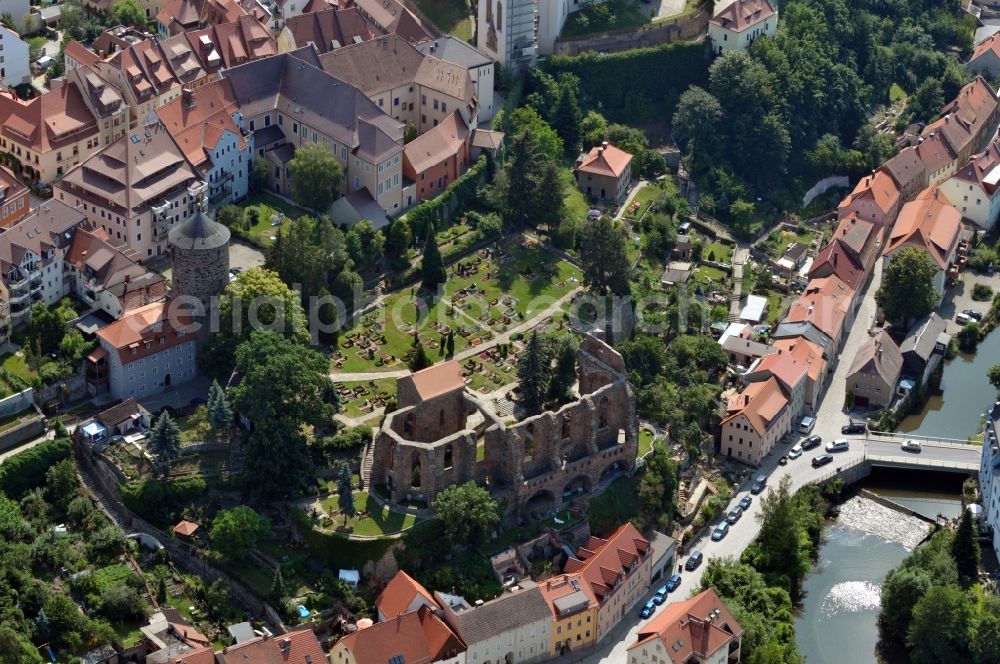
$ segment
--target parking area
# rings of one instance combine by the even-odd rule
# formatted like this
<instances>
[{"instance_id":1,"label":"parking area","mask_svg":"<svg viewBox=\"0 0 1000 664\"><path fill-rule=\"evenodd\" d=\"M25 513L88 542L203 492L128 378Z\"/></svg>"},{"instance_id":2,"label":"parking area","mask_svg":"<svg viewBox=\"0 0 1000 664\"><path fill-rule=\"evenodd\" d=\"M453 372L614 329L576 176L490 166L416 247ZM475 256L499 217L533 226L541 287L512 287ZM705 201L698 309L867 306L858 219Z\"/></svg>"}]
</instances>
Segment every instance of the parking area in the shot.
<instances>
[{"instance_id":1,"label":"parking area","mask_svg":"<svg viewBox=\"0 0 1000 664\"><path fill-rule=\"evenodd\" d=\"M948 323L947 332L952 335L957 334L962 327L954 320L955 315L967 309L977 310L985 314L991 306L990 302L976 301L972 299L972 292L975 284L984 284L990 286L995 293L1000 292L1000 273L990 276L965 272L960 275L960 279L954 288L946 291L944 299L937 311Z\"/></svg>"}]
</instances>

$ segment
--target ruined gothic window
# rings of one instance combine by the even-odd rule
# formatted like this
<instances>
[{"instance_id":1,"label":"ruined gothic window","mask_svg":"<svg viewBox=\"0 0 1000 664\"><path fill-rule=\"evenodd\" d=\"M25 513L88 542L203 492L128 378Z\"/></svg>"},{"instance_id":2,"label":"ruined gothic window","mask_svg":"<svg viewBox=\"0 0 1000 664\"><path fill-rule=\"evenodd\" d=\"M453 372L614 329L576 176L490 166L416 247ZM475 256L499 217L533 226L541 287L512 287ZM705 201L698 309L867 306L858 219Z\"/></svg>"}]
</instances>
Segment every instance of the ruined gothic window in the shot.
<instances>
[{"instance_id":1,"label":"ruined gothic window","mask_svg":"<svg viewBox=\"0 0 1000 664\"><path fill-rule=\"evenodd\" d=\"M562 417L562 438L566 439L570 437L571 427L571 418L569 414L564 414Z\"/></svg>"},{"instance_id":2,"label":"ruined gothic window","mask_svg":"<svg viewBox=\"0 0 1000 664\"><path fill-rule=\"evenodd\" d=\"M453 448L450 444L445 447L444 454L444 468L447 469L451 468L453 465Z\"/></svg>"},{"instance_id":3,"label":"ruined gothic window","mask_svg":"<svg viewBox=\"0 0 1000 664\"><path fill-rule=\"evenodd\" d=\"M443 428L445 421L445 416L443 408L439 413L439 426Z\"/></svg>"}]
</instances>

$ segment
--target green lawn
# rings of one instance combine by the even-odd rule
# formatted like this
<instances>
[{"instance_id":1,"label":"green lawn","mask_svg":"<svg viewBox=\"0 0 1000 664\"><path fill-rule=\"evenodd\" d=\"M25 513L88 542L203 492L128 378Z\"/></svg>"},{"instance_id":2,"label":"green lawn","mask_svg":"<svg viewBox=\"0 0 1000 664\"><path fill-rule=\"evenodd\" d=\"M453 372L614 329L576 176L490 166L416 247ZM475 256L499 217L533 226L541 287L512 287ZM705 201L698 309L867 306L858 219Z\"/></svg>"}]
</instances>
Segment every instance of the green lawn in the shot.
<instances>
[{"instance_id":1,"label":"green lawn","mask_svg":"<svg viewBox=\"0 0 1000 664\"><path fill-rule=\"evenodd\" d=\"M565 185L565 195L564 200L566 217L580 220L581 222L585 220L590 207L584 195L579 188L571 170L567 168L563 172L563 177Z\"/></svg>"},{"instance_id":2,"label":"green lawn","mask_svg":"<svg viewBox=\"0 0 1000 664\"><path fill-rule=\"evenodd\" d=\"M653 449L654 434L646 428L640 428L639 434L638 449L637 457L642 457Z\"/></svg>"},{"instance_id":3,"label":"green lawn","mask_svg":"<svg viewBox=\"0 0 1000 664\"><path fill-rule=\"evenodd\" d=\"M242 207L247 208L254 206L257 210L257 219L248 232L248 239L259 246L266 247L271 244L278 231L280 226L308 214L306 210L290 204L275 196L267 193L252 194L244 203ZM272 225L279 212L284 215L281 220L279 226Z\"/></svg>"},{"instance_id":4,"label":"green lawn","mask_svg":"<svg viewBox=\"0 0 1000 664\"><path fill-rule=\"evenodd\" d=\"M0 363L0 397L4 397L22 390L31 385L39 375L29 367L22 351L20 355L6 355ZM51 361L47 356L42 361L43 365Z\"/></svg>"},{"instance_id":5,"label":"green lawn","mask_svg":"<svg viewBox=\"0 0 1000 664\"><path fill-rule=\"evenodd\" d=\"M414 3L424 15L429 20L444 34L450 34L460 39L468 41L472 39L472 25L470 19L469 4L464 0L414 0Z\"/></svg>"},{"instance_id":6,"label":"green lawn","mask_svg":"<svg viewBox=\"0 0 1000 664\"><path fill-rule=\"evenodd\" d=\"M765 245L767 254L771 259L776 261L782 257L790 244L794 242L809 244L817 237L817 232L813 230L798 228L793 232L783 229L779 231L771 233Z\"/></svg>"},{"instance_id":7,"label":"green lawn","mask_svg":"<svg viewBox=\"0 0 1000 664\"><path fill-rule=\"evenodd\" d=\"M359 491L354 493L355 507L360 514L348 520L345 527L343 518L339 513L339 500L337 496L330 496L321 502L323 508L332 519L332 526L339 532L344 532L362 536L378 536L396 533L412 526L423 519L417 519L414 514L402 514L394 512L383 506L366 492Z\"/></svg>"},{"instance_id":8,"label":"green lawn","mask_svg":"<svg viewBox=\"0 0 1000 664\"><path fill-rule=\"evenodd\" d=\"M734 249L732 245L716 241L705 244L702 255L707 260L711 260L722 263L730 263L733 255Z\"/></svg>"},{"instance_id":9,"label":"green lawn","mask_svg":"<svg viewBox=\"0 0 1000 664\"><path fill-rule=\"evenodd\" d=\"M776 291L772 291L767 293L768 307L768 316L767 320L768 324L773 324L777 322L782 312L782 297L780 293Z\"/></svg>"},{"instance_id":10,"label":"green lawn","mask_svg":"<svg viewBox=\"0 0 1000 664\"><path fill-rule=\"evenodd\" d=\"M692 281L707 285L712 283L723 284L728 276L726 272L720 269L706 265L699 265L694 271L691 276Z\"/></svg>"},{"instance_id":11,"label":"green lawn","mask_svg":"<svg viewBox=\"0 0 1000 664\"><path fill-rule=\"evenodd\" d=\"M895 82L890 86L889 93L890 102L894 103L905 100L906 96L905 90Z\"/></svg>"},{"instance_id":12,"label":"green lawn","mask_svg":"<svg viewBox=\"0 0 1000 664\"><path fill-rule=\"evenodd\" d=\"M450 330L454 331L455 353L487 342L495 336L529 319L573 288L583 276L578 269L538 247L523 247L506 240L492 256L481 252L449 266L444 299L431 302L415 287L393 293L383 300L383 308L362 317L355 327L340 336L332 367L339 372L364 372L405 368L405 363L412 350L415 330L429 358L436 362L446 358L441 348Z\"/></svg>"},{"instance_id":13,"label":"green lawn","mask_svg":"<svg viewBox=\"0 0 1000 664\"><path fill-rule=\"evenodd\" d=\"M583 9L570 13L567 18L561 36L563 38L572 38L590 34L634 28L650 23L652 6L626 0L611 0L605 3L586 5Z\"/></svg>"},{"instance_id":14,"label":"green lawn","mask_svg":"<svg viewBox=\"0 0 1000 664\"><path fill-rule=\"evenodd\" d=\"M653 182L649 182L638 190L623 215L624 218L636 220L640 218L650 205L665 194L676 196L677 192L676 186L669 180L665 179Z\"/></svg>"}]
</instances>

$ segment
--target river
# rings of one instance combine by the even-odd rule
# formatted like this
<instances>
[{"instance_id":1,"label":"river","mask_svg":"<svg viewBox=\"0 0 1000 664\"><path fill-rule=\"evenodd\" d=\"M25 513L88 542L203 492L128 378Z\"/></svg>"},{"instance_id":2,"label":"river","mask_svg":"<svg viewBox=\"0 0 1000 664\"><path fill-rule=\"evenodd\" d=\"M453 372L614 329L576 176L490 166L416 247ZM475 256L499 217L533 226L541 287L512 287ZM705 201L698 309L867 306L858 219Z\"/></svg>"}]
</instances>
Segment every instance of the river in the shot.
<instances>
[{"instance_id":1,"label":"river","mask_svg":"<svg viewBox=\"0 0 1000 664\"><path fill-rule=\"evenodd\" d=\"M834 522L827 529L816 566L804 582L805 597L795 625L799 647L808 664L866 664L876 662L875 650L878 642L877 620L880 609L880 588L888 571L899 564L909 552L904 546ZM932 491L915 491L901 487L899 477L878 475L865 482L864 487L873 492L901 503L932 517L939 513L954 516L960 513L960 486L943 477L941 486L935 482Z\"/></svg>"},{"instance_id":2,"label":"river","mask_svg":"<svg viewBox=\"0 0 1000 664\"><path fill-rule=\"evenodd\" d=\"M899 424L898 431L929 437L938 437L964 440L977 434L980 428L980 418L997 392L988 382L986 374L989 368L1000 361L1000 328L996 328L980 343L975 354L963 354L945 363L941 383L943 395L931 397L922 412L907 417Z\"/></svg>"}]
</instances>

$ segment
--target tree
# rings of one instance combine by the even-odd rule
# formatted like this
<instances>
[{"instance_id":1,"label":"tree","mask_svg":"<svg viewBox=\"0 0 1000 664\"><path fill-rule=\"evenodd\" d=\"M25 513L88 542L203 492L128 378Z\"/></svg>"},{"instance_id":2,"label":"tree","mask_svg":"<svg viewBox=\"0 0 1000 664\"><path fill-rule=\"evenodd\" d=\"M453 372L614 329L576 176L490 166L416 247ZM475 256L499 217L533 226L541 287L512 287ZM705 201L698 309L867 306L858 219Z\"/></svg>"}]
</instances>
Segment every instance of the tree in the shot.
<instances>
[{"instance_id":1,"label":"tree","mask_svg":"<svg viewBox=\"0 0 1000 664\"><path fill-rule=\"evenodd\" d=\"M518 225L525 223L536 209L534 204L541 165L554 160L541 147L537 136L529 131L525 130L511 135L509 141L507 158L505 167L498 177L496 188L499 196L498 207L502 208L505 217L509 224Z\"/></svg>"},{"instance_id":2,"label":"tree","mask_svg":"<svg viewBox=\"0 0 1000 664\"><path fill-rule=\"evenodd\" d=\"M432 360L428 357L425 349L422 343L421 344L417 338L412 355L408 363L409 368L413 373L429 367L433 364Z\"/></svg>"},{"instance_id":3,"label":"tree","mask_svg":"<svg viewBox=\"0 0 1000 664\"><path fill-rule=\"evenodd\" d=\"M255 192L261 192L266 189L268 177L269 169L268 165L264 158L254 158L249 176L249 184L251 189Z\"/></svg>"},{"instance_id":4,"label":"tree","mask_svg":"<svg viewBox=\"0 0 1000 664\"><path fill-rule=\"evenodd\" d=\"M783 577L788 580L786 588L790 592L796 592L810 567L809 552L803 545L803 531L800 521L800 512L795 494L791 489L791 477L787 474L782 477L777 487L768 492L761 501L761 508L756 517L761 527L756 542L744 552L744 559L763 572L766 578L771 577L777 580Z\"/></svg>"},{"instance_id":5,"label":"tree","mask_svg":"<svg viewBox=\"0 0 1000 664\"><path fill-rule=\"evenodd\" d=\"M889 320L902 322L905 329L911 322L931 312L938 300L938 294L933 283L937 269L924 249L916 247L906 247L899 251L885 268L881 285L875 296L877 302Z\"/></svg>"},{"instance_id":6,"label":"tree","mask_svg":"<svg viewBox=\"0 0 1000 664\"><path fill-rule=\"evenodd\" d=\"M436 290L439 285L445 283L446 279L446 275L442 258L433 229L430 229L428 233L421 264L422 270L422 280L421 287L430 290Z\"/></svg>"},{"instance_id":7,"label":"tree","mask_svg":"<svg viewBox=\"0 0 1000 664\"><path fill-rule=\"evenodd\" d=\"M498 504L490 495L488 491L471 481L461 485L451 485L438 494L433 503L436 514L443 526L446 535L453 545L465 545L483 541L496 528L500 525L501 516Z\"/></svg>"},{"instance_id":8,"label":"tree","mask_svg":"<svg viewBox=\"0 0 1000 664\"><path fill-rule=\"evenodd\" d=\"M1000 600L993 596L986 596L980 608L979 616L975 623L974 634L971 642L972 658L973 664L995 664L1000 661Z\"/></svg>"},{"instance_id":9,"label":"tree","mask_svg":"<svg viewBox=\"0 0 1000 664\"><path fill-rule=\"evenodd\" d=\"M114 21L119 25L144 27L146 24L146 18L144 13L136 0L116 0L112 7L112 16Z\"/></svg>"},{"instance_id":10,"label":"tree","mask_svg":"<svg viewBox=\"0 0 1000 664\"><path fill-rule=\"evenodd\" d=\"M555 367L551 372L548 393L548 399L561 403L569 399L572 388L577 379L577 357L578 345L574 337L567 335L552 339L550 354L555 359Z\"/></svg>"},{"instance_id":11,"label":"tree","mask_svg":"<svg viewBox=\"0 0 1000 664\"><path fill-rule=\"evenodd\" d=\"M631 274L631 266L626 251L626 235L624 229L605 215L598 219L585 225L579 243L580 257L583 269L585 282L598 293L603 295L609 292L618 295L629 294L629 281Z\"/></svg>"},{"instance_id":12,"label":"tree","mask_svg":"<svg viewBox=\"0 0 1000 664\"><path fill-rule=\"evenodd\" d=\"M293 200L301 206L320 212L325 212L334 200L344 174L343 168L328 148L316 144L296 148L293 158L289 161L288 170L292 179L291 190Z\"/></svg>"},{"instance_id":13,"label":"tree","mask_svg":"<svg viewBox=\"0 0 1000 664\"><path fill-rule=\"evenodd\" d=\"M676 491L678 487L679 469L677 463L668 457L665 447L655 447L646 464L638 490L640 505L640 516L646 524L655 524L659 527L668 527L674 514Z\"/></svg>"},{"instance_id":14,"label":"tree","mask_svg":"<svg viewBox=\"0 0 1000 664\"><path fill-rule=\"evenodd\" d=\"M915 606L909 629L907 644L911 647L910 660L913 664L938 664L942 662L963 662L968 660L971 619L971 606L963 591L957 587L948 585L933 585Z\"/></svg>"},{"instance_id":15,"label":"tree","mask_svg":"<svg viewBox=\"0 0 1000 664\"><path fill-rule=\"evenodd\" d=\"M526 349L519 362L517 373L519 382L518 387L520 402L529 415L536 415L543 410L550 380L550 358L547 350L538 335L537 331L533 331Z\"/></svg>"},{"instance_id":16,"label":"tree","mask_svg":"<svg viewBox=\"0 0 1000 664\"><path fill-rule=\"evenodd\" d=\"M1000 365L994 365L989 369L987 374L989 382L996 389L1000 392Z\"/></svg>"},{"instance_id":17,"label":"tree","mask_svg":"<svg viewBox=\"0 0 1000 664\"><path fill-rule=\"evenodd\" d=\"M30 641L24 639L11 627L7 625L0 625L0 664L42 664L43 660L37 648L32 645Z\"/></svg>"},{"instance_id":18,"label":"tree","mask_svg":"<svg viewBox=\"0 0 1000 664\"><path fill-rule=\"evenodd\" d=\"M230 590L228 584L220 577L214 581L204 589L204 600L208 607L211 614L217 617L222 617L228 605L230 596Z\"/></svg>"},{"instance_id":19,"label":"tree","mask_svg":"<svg viewBox=\"0 0 1000 664\"><path fill-rule=\"evenodd\" d=\"M925 570L906 567L900 567L889 571L881 591L881 611L880 620L883 632L887 637L904 643L915 606L931 587L931 581Z\"/></svg>"},{"instance_id":20,"label":"tree","mask_svg":"<svg viewBox=\"0 0 1000 664\"><path fill-rule=\"evenodd\" d=\"M525 133L531 135L537 144L537 148L548 161L556 162L561 159L564 153L563 141L556 132L538 113L534 108L523 106L514 111L510 117L510 125L509 134L514 135Z\"/></svg>"},{"instance_id":21,"label":"tree","mask_svg":"<svg viewBox=\"0 0 1000 664\"><path fill-rule=\"evenodd\" d=\"M249 507L242 506L218 512L212 522L209 536L214 548L228 558L233 559L240 559L248 557L257 541L266 536L270 531L271 526L269 520Z\"/></svg>"},{"instance_id":22,"label":"tree","mask_svg":"<svg viewBox=\"0 0 1000 664\"><path fill-rule=\"evenodd\" d=\"M951 553L954 559L960 583L967 587L978 580L980 559L980 550L977 532L969 509L963 509L961 518L951 546Z\"/></svg>"},{"instance_id":23,"label":"tree","mask_svg":"<svg viewBox=\"0 0 1000 664\"><path fill-rule=\"evenodd\" d=\"M404 257L413 240L413 234L407 221L402 219L396 219L389 228L388 239L385 245L385 250L388 255L395 257Z\"/></svg>"},{"instance_id":24,"label":"tree","mask_svg":"<svg viewBox=\"0 0 1000 664\"><path fill-rule=\"evenodd\" d=\"M217 211L215 218L217 222L231 229L244 229L253 224L248 224L248 214L252 214L256 217L256 210L245 208L235 205L226 205Z\"/></svg>"},{"instance_id":25,"label":"tree","mask_svg":"<svg viewBox=\"0 0 1000 664\"><path fill-rule=\"evenodd\" d=\"M358 269L366 267L381 257L384 244L384 236L375 229L371 221L367 220L362 220L350 228L346 235L347 250Z\"/></svg>"},{"instance_id":26,"label":"tree","mask_svg":"<svg viewBox=\"0 0 1000 664\"><path fill-rule=\"evenodd\" d=\"M64 459L48 469L45 476L45 490L47 501L61 510L65 512L70 502L77 496L78 482L75 466L71 459Z\"/></svg>"},{"instance_id":27,"label":"tree","mask_svg":"<svg viewBox=\"0 0 1000 664\"><path fill-rule=\"evenodd\" d=\"M447 357L451 357L454 356L455 350L455 335L454 330L449 330L446 342L446 349Z\"/></svg>"},{"instance_id":28,"label":"tree","mask_svg":"<svg viewBox=\"0 0 1000 664\"><path fill-rule=\"evenodd\" d=\"M337 486L339 510L344 517L344 526L357 512L353 492L353 480L350 467L347 463L342 462L338 473Z\"/></svg>"},{"instance_id":29,"label":"tree","mask_svg":"<svg viewBox=\"0 0 1000 664\"><path fill-rule=\"evenodd\" d=\"M180 430L168 411L164 410L151 428L149 439L149 447L156 459L156 463L162 476L167 477L171 462L179 456L181 439Z\"/></svg>"},{"instance_id":30,"label":"tree","mask_svg":"<svg viewBox=\"0 0 1000 664\"><path fill-rule=\"evenodd\" d=\"M956 337L960 351L968 353L974 352L981 339L982 335L981 327L977 321L971 321L961 328Z\"/></svg>"},{"instance_id":31,"label":"tree","mask_svg":"<svg viewBox=\"0 0 1000 664\"><path fill-rule=\"evenodd\" d=\"M47 355L57 351L65 333L65 325L57 313L49 308L44 302L39 302L32 307L28 325L28 338L35 341L38 348L43 355Z\"/></svg>"},{"instance_id":32,"label":"tree","mask_svg":"<svg viewBox=\"0 0 1000 664\"><path fill-rule=\"evenodd\" d=\"M269 596L272 602L280 603L284 596L285 592L285 583L280 565L275 570L272 580Z\"/></svg>"},{"instance_id":33,"label":"tree","mask_svg":"<svg viewBox=\"0 0 1000 664\"><path fill-rule=\"evenodd\" d=\"M566 156L574 159L581 150L581 127L582 115L577 96L575 81L566 76L568 80L564 80L560 85L559 97L554 110L552 121L553 127L562 139Z\"/></svg>"},{"instance_id":34,"label":"tree","mask_svg":"<svg viewBox=\"0 0 1000 664\"><path fill-rule=\"evenodd\" d=\"M147 617L149 608L137 590L124 584L117 584L108 587L101 593L100 602L98 609L100 613L111 621L120 623L125 621L143 619Z\"/></svg>"},{"instance_id":35,"label":"tree","mask_svg":"<svg viewBox=\"0 0 1000 664\"><path fill-rule=\"evenodd\" d=\"M212 380L208 393L207 404L208 418L211 425L214 430L224 434L228 430L232 423L233 419L233 413L224 391L216 380Z\"/></svg>"},{"instance_id":36,"label":"tree","mask_svg":"<svg viewBox=\"0 0 1000 664\"><path fill-rule=\"evenodd\" d=\"M672 126L686 142L690 157L689 169L693 172L698 172L698 157L704 153L705 163L714 153L720 124L723 118L722 108L717 98L703 88L693 85L682 93L678 101L677 109L673 115Z\"/></svg>"}]
</instances>

